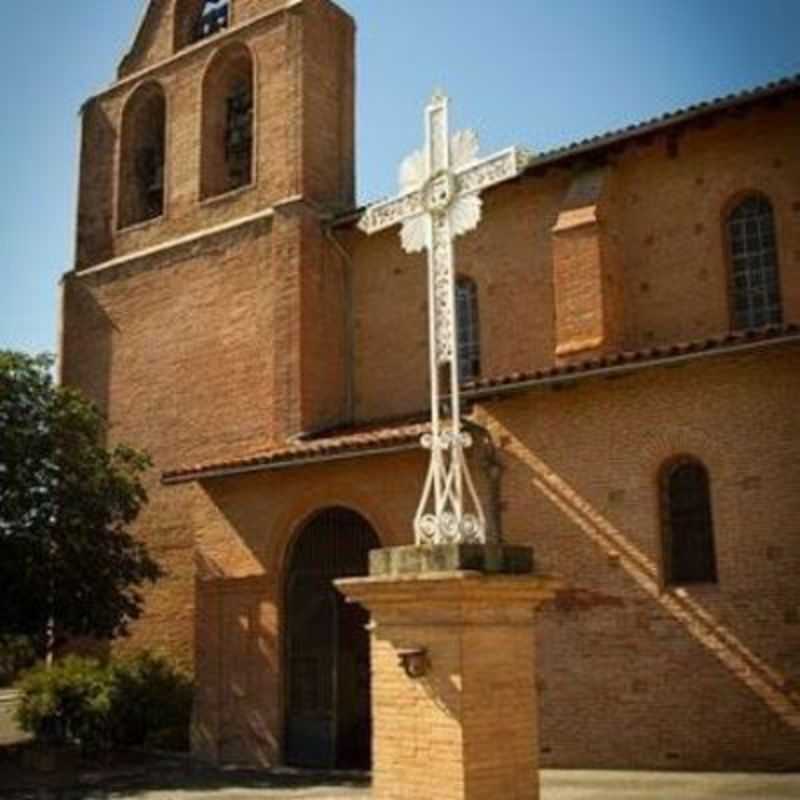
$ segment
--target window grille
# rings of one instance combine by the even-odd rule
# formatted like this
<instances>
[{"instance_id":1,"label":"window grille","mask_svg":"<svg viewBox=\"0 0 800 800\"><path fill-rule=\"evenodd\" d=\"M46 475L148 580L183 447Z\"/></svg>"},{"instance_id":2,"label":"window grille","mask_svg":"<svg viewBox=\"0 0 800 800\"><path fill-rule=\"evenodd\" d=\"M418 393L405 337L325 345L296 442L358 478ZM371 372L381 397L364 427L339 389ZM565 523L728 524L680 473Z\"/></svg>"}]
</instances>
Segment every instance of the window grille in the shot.
<instances>
[{"instance_id":1,"label":"window grille","mask_svg":"<svg viewBox=\"0 0 800 800\"><path fill-rule=\"evenodd\" d=\"M251 180L252 154L252 91L248 82L238 82L227 100L225 151L230 187L235 188L248 184Z\"/></svg>"},{"instance_id":2,"label":"window grille","mask_svg":"<svg viewBox=\"0 0 800 800\"><path fill-rule=\"evenodd\" d=\"M476 378L480 375L481 367L481 357L477 286L473 280L461 277L457 279L456 290L456 305L458 332L458 346L459 374L461 382L467 382Z\"/></svg>"},{"instance_id":3,"label":"window grille","mask_svg":"<svg viewBox=\"0 0 800 800\"><path fill-rule=\"evenodd\" d=\"M664 470L662 476L662 504L664 551L664 571L665 583L669 585L681 585L717 582L717 571L710 492L709 475L704 465L695 459L683 458L669 464Z\"/></svg>"},{"instance_id":4,"label":"window grille","mask_svg":"<svg viewBox=\"0 0 800 800\"><path fill-rule=\"evenodd\" d=\"M770 324L779 324L782 320L782 312L778 271L777 245L773 211L772 206L765 197L751 196L738 205L728 217L728 226L732 279L733 324L736 329L761 327Z\"/></svg>"}]
</instances>

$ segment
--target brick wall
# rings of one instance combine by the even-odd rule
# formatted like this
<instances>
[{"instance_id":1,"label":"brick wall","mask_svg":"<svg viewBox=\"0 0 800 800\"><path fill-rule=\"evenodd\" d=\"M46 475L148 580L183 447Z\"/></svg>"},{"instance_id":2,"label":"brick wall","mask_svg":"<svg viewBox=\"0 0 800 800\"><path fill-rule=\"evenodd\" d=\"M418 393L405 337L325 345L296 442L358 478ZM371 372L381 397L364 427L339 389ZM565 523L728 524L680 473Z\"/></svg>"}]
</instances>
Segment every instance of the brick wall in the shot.
<instances>
[{"instance_id":1,"label":"brick wall","mask_svg":"<svg viewBox=\"0 0 800 800\"><path fill-rule=\"evenodd\" d=\"M483 375L509 374L553 365L555 360L557 307L554 289L561 274L571 296L580 299L572 322L565 320L567 338L582 339L579 319L607 321L607 338L600 346L579 348L573 352L583 358L599 350L634 349L728 332L728 262L724 247L723 219L732 199L755 189L769 196L776 214L784 319L800 319L800 158L795 144L800 126L800 101L794 99L778 109L756 109L743 118L725 118L710 128L682 133L675 156L669 154L665 137L657 137L648 144L630 147L610 159L608 195L597 208L598 223L583 261L571 260L579 251L555 247L553 230L564 208L568 208L574 166L567 164L498 188L486 195L482 227L457 242L457 270L476 279L480 298ZM357 414L365 418L410 411L426 404L426 283L424 258L403 255L396 228L368 239L351 230L339 234L354 254L354 304L357 323L356 370ZM408 332L403 340L396 334L400 329ZM576 230L585 237L585 225Z\"/></svg>"},{"instance_id":2,"label":"brick wall","mask_svg":"<svg viewBox=\"0 0 800 800\"><path fill-rule=\"evenodd\" d=\"M324 0L308 1L292 10L260 15L251 27L214 36L175 59L152 64L146 71L122 80L89 102L83 114L81 174L79 183L78 268L82 268L216 226L259 211L285 199L297 196L334 209L348 207L353 201L353 21ZM200 202L200 164L204 73L219 49L234 41L249 46L255 61L254 185ZM166 203L163 217L121 229L119 213L120 133L123 110L128 100L146 81L156 81L163 89L167 103L167 125L165 171Z\"/></svg>"},{"instance_id":3,"label":"brick wall","mask_svg":"<svg viewBox=\"0 0 800 800\"><path fill-rule=\"evenodd\" d=\"M480 408L477 418L491 429L501 448L503 518L506 541L533 546L541 571L564 578L570 588L542 613L538 638L542 763L553 767L725 769L798 769L800 748L797 688L800 678L797 574L800 562L795 533L798 505L795 488L800 478L794 444L800 431L790 411L798 387L796 350L651 371L621 380L591 381L567 391L534 393ZM253 697L257 715L270 721L271 751L259 750L243 713L228 720L253 760L271 762L280 756L283 678L279 642L285 555L290 540L314 511L334 505L355 509L371 522L385 546L408 543L425 464L422 451L401 456L383 456L207 482L194 497L202 580L212 589L226 575L234 588L254 576L264 581L250 598L263 626L251 645L253 680L269 673L269 691ZM719 585L668 591L662 586L658 472L664 461L681 452L700 458L710 471ZM219 637L203 636L200 681L205 687L219 687ZM210 688L198 716L207 728L219 712L219 695ZM783 421L766 430L765 418Z\"/></svg>"},{"instance_id":4,"label":"brick wall","mask_svg":"<svg viewBox=\"0 0 800 800\"><path fill-rule=\"evenodd\" d=\"M168 497L160 490L158 472L177 457L188 463L268 441L272 400L272 299L275 289L270 254L269 223L260 223L231 232L198 246L186 246L108 273L102 272L66 280L65 300L64 376L67 382L82 387L108 417L110 439L129 443L150 453L156 465L149 478L150 502L138 525L157 559L167 562L168 574L148 599L148 617L136 630L136 645L163 644L190 662L192 627L193 581L192 549L194 533L184 505L193 490L181 490Z\"/></svg>"},{"instance_id":5,"label":"brick wall","mask_svg":"<svg viewBox=\"0 0 800 800\"><path fill-rule=\"evenodd\" d=\"M119 67L118 76L122 78L138 73L171 57L176 53L176 14L179 19L195 18L203 4L204 0L153 0L149 4L132 41L130 49L126 54ZM267 14L286 5L286 0L229 0L229 27L236 27L247 23L262 15Z\"/></svg>"},{"instance_id":6,"label":"brick wall","mask_svg":"<svg viewBox=\"0 0 800 800\"><path fill-rule=\"evenodd\" d=\"M200 693L196 707L194 736L198 752L214 761L225 757L224 747L237 749L227 757L266 765L280 762L283 739L284 681L280 627L285 612L283 594L289 544L315 512L332 506L345 506L358 512L372 524L385 547L409 543L408 503L420 490L420 474L425 466L421 452L398 457L369 459L369 464L342 462L335 466L319 466L209 482L193 497L192 524L197 533L198 601L196 668ZM227 670L232 669L228 637L244 635L238 622L229 622L246 608L251 632L245 638L248 658L241 666L246 676L236 684L239 697L234 710L225 698L233 691ZM380 490L390 474L394 492L387 499ZM174 502L173 489L166 490Z\"/></svg>"}]
</instances>

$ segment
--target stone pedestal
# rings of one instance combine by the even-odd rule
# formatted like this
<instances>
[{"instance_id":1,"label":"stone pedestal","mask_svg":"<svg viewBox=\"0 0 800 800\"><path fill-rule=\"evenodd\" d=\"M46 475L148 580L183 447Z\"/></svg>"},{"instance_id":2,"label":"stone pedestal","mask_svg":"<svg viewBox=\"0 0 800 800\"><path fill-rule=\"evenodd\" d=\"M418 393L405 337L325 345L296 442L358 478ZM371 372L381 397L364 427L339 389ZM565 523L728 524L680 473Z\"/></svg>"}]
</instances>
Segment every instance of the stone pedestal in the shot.
<instances>
[{"instance_id":1,"label":"stone pedestal","mask_svg":"<svg viewBox=\"0 0 800 800\"><path fill-rule=\"evenodd\" d=\"M531 551L525 548L450 546L381 550L371 554L370 577L337 581L337 587L352 601L363 604L372 614L373 797L379 800L539 800L535 635L535 610L554 594L558 582L534 574Z\"/></svg>"}]
</instances>

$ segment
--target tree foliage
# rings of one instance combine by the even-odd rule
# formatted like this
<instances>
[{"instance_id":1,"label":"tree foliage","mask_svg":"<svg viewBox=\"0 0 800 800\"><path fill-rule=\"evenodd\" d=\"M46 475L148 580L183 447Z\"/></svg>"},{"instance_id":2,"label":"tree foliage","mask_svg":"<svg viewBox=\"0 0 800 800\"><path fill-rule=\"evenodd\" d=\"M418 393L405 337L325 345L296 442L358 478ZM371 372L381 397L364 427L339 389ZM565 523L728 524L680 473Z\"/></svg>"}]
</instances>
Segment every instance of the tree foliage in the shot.
<instances>
[{"instance_id":1,"label":"tree foliage","mask_svg":"<svg viewBox=\"0 0 800 800\"><path fill-rule=\"evenodd\" d=\"M147 499L141 479L150 462L146 456L124 445L104 448L105 423L95 407L74 390L55 386L51 376L52 358L0 350L0 636L32 636L42 650L51 619L58 638L85 636L108 638L126 633L129 623L141 614L142 586L159 578L160 570L141 543L134 539L129 530Z\"/></svg>"}]
</instances>

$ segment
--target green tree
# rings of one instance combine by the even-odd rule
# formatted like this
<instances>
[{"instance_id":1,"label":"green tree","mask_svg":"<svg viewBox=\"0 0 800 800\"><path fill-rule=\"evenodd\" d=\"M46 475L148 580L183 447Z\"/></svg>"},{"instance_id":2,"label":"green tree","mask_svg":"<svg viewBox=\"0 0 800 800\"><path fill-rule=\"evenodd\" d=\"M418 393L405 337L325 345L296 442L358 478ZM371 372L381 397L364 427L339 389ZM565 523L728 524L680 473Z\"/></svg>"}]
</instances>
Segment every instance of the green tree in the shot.
<instances>
[{"instance_id":1,"label":"green tree","mask_svg":"<svg viewBox=\"0 0 800 800\"><path fill-rule=\"evenodd\" d=\"M142 614L142 587L160 576L161 570L142 544L134 539L129 530L147 499L141 479L150 462L146 456L124 445L104 448L104 422L96 408L74 390L56 386L51 376L52 358L0 350L0 637L30 636L42 654L51 642L84 635L104 639L126 634L130 622Z\"/></svg>"}]
</instances>

